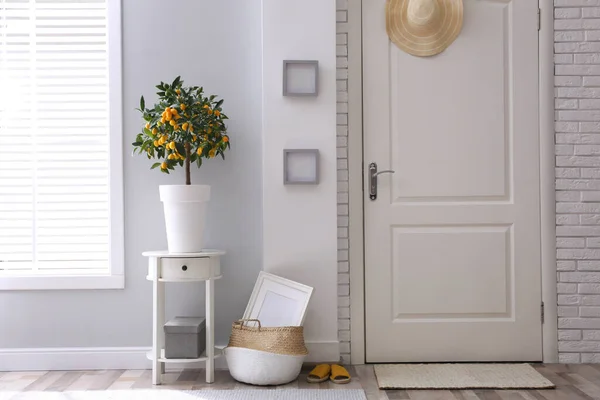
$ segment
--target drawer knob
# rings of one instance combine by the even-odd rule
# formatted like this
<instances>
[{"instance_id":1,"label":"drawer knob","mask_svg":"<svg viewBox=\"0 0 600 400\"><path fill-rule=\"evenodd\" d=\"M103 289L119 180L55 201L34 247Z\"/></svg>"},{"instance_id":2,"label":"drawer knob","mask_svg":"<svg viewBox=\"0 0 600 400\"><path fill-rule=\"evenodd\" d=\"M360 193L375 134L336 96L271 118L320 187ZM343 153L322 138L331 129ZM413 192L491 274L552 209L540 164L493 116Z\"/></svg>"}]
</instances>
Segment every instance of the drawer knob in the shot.
<instances>
[{"instance_id":1,"label":"drawer knob","mask_svg":"<svg viewBox=\"0 0 600 400\"><path fill-rule=\"evenodd\" d=\"M183 271L187 271L188 267L185 265L183 265L182 268Z\"/></svg>"}]
</instances>

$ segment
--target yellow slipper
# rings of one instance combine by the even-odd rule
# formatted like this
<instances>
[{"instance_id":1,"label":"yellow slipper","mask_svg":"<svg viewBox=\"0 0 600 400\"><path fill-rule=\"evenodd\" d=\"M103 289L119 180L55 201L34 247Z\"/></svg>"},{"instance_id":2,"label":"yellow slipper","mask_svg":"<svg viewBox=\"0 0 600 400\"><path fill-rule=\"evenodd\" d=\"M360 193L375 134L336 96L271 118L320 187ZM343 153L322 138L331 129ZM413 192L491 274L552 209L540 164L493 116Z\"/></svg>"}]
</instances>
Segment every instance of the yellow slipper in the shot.
<instances>
[{"instance_id":1,"label":"yellow slipper","mask_svg":"<svg viewBox=\"0 0 600 400\"><path fill-rule=\"evenodd\" d=\"M348 372L345 368L339 365L332 365L331 368L331 373L330 377L331 381L337 384L346 384L350 382L351 380L350 374Z\"/></svg>"},{"instance_id":2,"label":"yellow slipper","mask_svg":"<svg viewBox=\"0 0 600 400\"><path fill-rule=\"evenodd\" d=\"M324 382L329 379L331 372L331 366L327 364L320 364L315 367L308 375L307 380L310 383L319 383Z\"/></svg>"}]
</instances>

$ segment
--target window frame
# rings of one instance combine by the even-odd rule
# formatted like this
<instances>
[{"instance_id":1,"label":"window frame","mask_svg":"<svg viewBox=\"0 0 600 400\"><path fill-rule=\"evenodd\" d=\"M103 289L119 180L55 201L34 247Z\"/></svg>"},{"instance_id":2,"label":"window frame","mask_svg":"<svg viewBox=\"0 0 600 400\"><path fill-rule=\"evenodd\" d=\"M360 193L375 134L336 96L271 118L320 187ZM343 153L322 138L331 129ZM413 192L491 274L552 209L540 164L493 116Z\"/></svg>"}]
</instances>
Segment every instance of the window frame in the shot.
<instances>
[{"instance_id":1,"label":"window frame","mask_svg":"<svg viewBox=\"0 0 600 400\"><path fill-rule=\"evenodd\" d=\"M124 289L125 285L124 270L124 207L123 184L123 132L122 91L122 21L121 0L107 0L107 18L109 93L109 211L109 269L107 273L101 274L78 274L74 273L28 274L0 275L0 291L13 290L67 290L90 289Z\"/></svg>"}]
</instances>

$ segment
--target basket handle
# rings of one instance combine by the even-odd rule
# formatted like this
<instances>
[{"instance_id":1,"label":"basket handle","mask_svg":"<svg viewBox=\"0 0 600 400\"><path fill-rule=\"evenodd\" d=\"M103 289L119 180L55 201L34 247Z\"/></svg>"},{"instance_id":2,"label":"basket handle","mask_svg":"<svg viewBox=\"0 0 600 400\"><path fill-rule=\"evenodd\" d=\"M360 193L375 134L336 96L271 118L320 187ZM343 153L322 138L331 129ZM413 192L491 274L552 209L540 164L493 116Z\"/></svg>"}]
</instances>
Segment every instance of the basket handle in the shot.
<instances>
[{"instance_id":1,"label":"basket handle","mask_svg":"<svg viewBox=\"0 0 600 400\"><path fill-rule=\"evenodd\" d=\"M261 328L261 325L260 320L256 319L241 319L237 321L236 320L235 324L239 324L241 328L242 327L244 326L244 323L249 322L256 322L258 325L258 330L262 329Z\"/></svg>"}]
</instances>

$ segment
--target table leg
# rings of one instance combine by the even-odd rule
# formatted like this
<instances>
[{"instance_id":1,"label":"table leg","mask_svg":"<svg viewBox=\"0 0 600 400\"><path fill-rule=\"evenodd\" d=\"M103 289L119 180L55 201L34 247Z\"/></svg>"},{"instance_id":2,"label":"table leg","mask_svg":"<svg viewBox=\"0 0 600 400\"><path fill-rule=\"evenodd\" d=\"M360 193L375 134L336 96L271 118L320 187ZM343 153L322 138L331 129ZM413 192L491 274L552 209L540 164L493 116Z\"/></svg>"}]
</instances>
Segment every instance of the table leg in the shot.
<instances>
[{"instance_id":1,"label":"table leg","mask_svg":"<svg viewBox=\"0 0 600 400\"><path fill-rule=\"evenodd\" d=\"M161 350L164 346L164 331L163 333L165 303L164 294L164 283L159 282L158 269L159 260L155 259L153 283L153 347L152 376L152 383L155 385L161 385L161 373L164 373L164 364L159 361L161 354Z\"/></svg>"},{"instance_id":2,"label":"table leg","mask_svg":"<svg viewBox=\"0 0 600 400\"><path fill-rule=\"evenodd\" d=\"M206 281L206 354L207 358L206 363L206 383L214 383L214 280L210 279Z\"/></svg>"},{"instance_id":3,"label":"table leg","mask_svg":"<svg viewBox=\"0 0 600 400\"><path fill-rule=\"evenodd\" d=\"M164 331L165 317L165 305L166 301L165 292L165 282L159 282L159 319L158 331L159 341L159 354L162 358L161 349L165 348L165 335ZM165 373L166 363L161 362L159 365L159 369L161 375Z\"/></svg>"}]
</instances>

